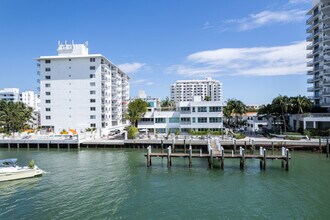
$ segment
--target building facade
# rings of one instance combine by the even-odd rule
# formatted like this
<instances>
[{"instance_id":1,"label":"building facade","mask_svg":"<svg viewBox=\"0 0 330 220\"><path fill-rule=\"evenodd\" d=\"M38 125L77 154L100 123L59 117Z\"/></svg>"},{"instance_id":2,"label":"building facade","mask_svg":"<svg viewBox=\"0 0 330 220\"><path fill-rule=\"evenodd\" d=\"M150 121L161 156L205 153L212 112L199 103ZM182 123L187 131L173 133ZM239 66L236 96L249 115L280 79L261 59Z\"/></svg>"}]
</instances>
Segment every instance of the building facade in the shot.
<instances>
[{"instance_id":1,"label":"building facade","mask_svg":"<svg viewBox=\"0 0 330 220\"><path fill-rule=\"evenodd\" d=\"M171 100L175 101L176 102L181 102L192 101L194 96L201 96L203 100L204 100L206 96L210 97L211 101L222 101L222 83L219 81L208 77L203 80L179 80L175 83L171 85Z\"/></svg>"},{"instance_id":2,"label":"building facade","mask_svg":"<svg viewBox=\"0 0 330 220\"><path fill-rule=\"evenodd\" d=\"M312 94L309 98L314 101L315 105L322 107L330 108L330 0L313 0L313 6L308 12L309 17L305 24L310 25L306 30L308 34L307 41L311 43L306 48L310 51L307 55L307 58L313 59L307 63L307 66L311 68L307 73L307 75L312 76L306 82L312 85L306 90Z\"/></svg>"},{"instance_id":3,"label":"building facade","mask_svg":"<svg viewBox=\"0 0 330 220\"><path fill-rule=\"evenodd\" d=\"M108 134L111 129L122 129L127 123L122 114L127 110L129 98L129 76L121 70L104 56L100 54L89 54L87 43L83 44L62 44L59 42L56 56L42 56L37 59L38 63L40 78L40 100L41 126L57 133L64 129L74 129L77 131L84 131L89 128L96 128L102 134Z\"/></svg>"},{"instance_id":4,"label":"building facade","mask_svg":"<svg viewBox=\"0 0 330 220\"><path fill-rule=\"evenodd\" d=\"M1 90L0 91L0 100L15 102L21 101L20 100L20 96L19 89L17 88L5 88Z\"/></svg>"},{"instance_id":5,"label":"building facade","mask_svg":"<svg viewBox=\"0 0 330 220\"><path fill-rule=\"evenodd\" d=\"M40 110L40 99L38 94L37 94L33 91L27 91L20 93L20 101L24 103L28 106L33 108L35 112Z\"/></svg>"},{"instance_id":6,"label":"building facade","mask_svg":"<svg viewBox=\"0 0 330 220\"><path fill-rule=\"evenodd\" d=\"M174 133L175 131L179 131L185 133L189 132L189 130L204 131L210 130L211 131L220 131L223 127L223 105L221 102L211 101L193 101L189 102L178 102L175 111L168 111L167 109L163 112L161 108L151 108L139 122L138 125L139 130L146 130L157 133Z\"/></svg>"}]
</instances>

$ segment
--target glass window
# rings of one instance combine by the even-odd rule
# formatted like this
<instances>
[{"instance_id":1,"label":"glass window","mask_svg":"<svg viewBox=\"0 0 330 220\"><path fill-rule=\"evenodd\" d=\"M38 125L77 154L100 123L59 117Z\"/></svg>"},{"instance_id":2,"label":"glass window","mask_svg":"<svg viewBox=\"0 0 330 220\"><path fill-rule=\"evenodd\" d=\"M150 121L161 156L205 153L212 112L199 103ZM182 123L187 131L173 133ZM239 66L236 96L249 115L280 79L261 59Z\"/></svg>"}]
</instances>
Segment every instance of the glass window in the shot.
<instances>
[{"instance_id":1,"label":"glass window","mask_svg":"<svg viewBox=\"0 0 330 220\"><path fill-rule=\"evenodd\" d=\"M90 115L90 119L96 119L96 115Z\"/></svg>"},{"instance_id":2,"label":"glass window","mask_svg":"<svg viewBox=\"0 0 330 220\"><path fill-rule=\"evenodd\" d=\"M209 109L210 112L221 112L222 110L223 109L219 106L210 106Z\"/></svg>"},{"instance_id":3,"label":"glass window","mask_svg":"<svg viewBox=\"0 0 330 220\"><path fill-rule=\"evenodd\" d=\"M207 112L207 107L198 107L198 112Z\"/></svg>"},{"instance_id":4,"label":"glass window","mask_svg":"<svg viewBox=\"0 0 330 220\"><path fill-rule=\"evenodd\" d=\"M95 74L90 74L90 78L95 78Z\"/></svg>"},{"instance_id":5,"label":"glass window","mask_svg":"<svg viewBox=\"0 0 330 220\"><path fill-rule=\"evenodd\" d=\"M45 60L45 63L51 63L51 60Z\"/></svg>"},{"instance_id":6,"label":"glass window","mask_svg":"<svg viewBox=\"0 0 330 220\"><path fill-rule=\"evenodd\" d=\"M181 109L180 107L181 111L190 111L190 107L181 107Z\"/></svg>"},{"instance_id":7,"label":"glass window","mask_svg":"<svg viewBox=\"0 0 330 220\"><path fill-rule=\"evenodd\" d=\"M96 83L94 82L90 82L90 86L96 86Z\"/></svg>"},{"instance_id":8,"label":"glass window","mask_svg":"<svg viewBox=\"0 0 330 220\"><path fill-rule=\"evenodd\" d=\"M51 76L45 76L45 79L51 79Z\"/></svg>"},{"instance_id":9,"label":"glass window","mask_svg":"<svg viewBox=\"0 0 330 220\"><path fill-rule=\"evenodd\" d=\"M51 93L49 92L45 92L46 95L51 95Z\"/></svg>"},{"instance_id":10,"label":"glass window","mask_svg":"<svg viewBox=\"0 0 330 220\"><path fill-rule=\"evenodd\" d=\"M207 123L207 117L199 117L198 119L198 123Z\"/></svg>"},{"instance_id":11,"label":"glass window","mask_svg":"<svg viewBox=\"0 0 330 220\"><path fill-rule=\"evenodd\" d=\"M90 107L90 111L96 111L96 107Z\"/></svg>"},{"instance_id":12,"label":"glass window","mask_svg":"<svg viewBox=\"0 0 330 220\"><path fill-rule=\"evenodd\" d=\"M51 109L50 108L46 108L45 111L51 111Z\"/></svg>"},{"instance_id":13,"label":"glass window","mask_svg":"<svg viewBox=\"0 0 330 220\"><path fill-rule=\"evenodd\" d=\"M47 120L51 119L51 116L47 116L45 117Z\"/></svg>"},{"instance_id":14,"label":"glass window","mask_svg":"<svg viewBox=\"0 0 330 220\"><path fill-rule=\"evenodd\" d=\"M219 117L210 117L209 119L209 123L221 123L221 118Z\"/></svg>"},{"instance_id":15,"label":"glass window","mask_svg":"<svg viewBox=\"0 0 330 220\"><path fill-rule=\"evenodd\" d=\"M51 84L47 83L46 82L45 87L49 88L50 86L51 88Z\"/></svg>"},{"instance_id":16,"label":"glass window","mask_svg":"<svg viewBox=\"0 0 330 220\"><path fill-rule=\"evenodd\" d=\"M51 71L51 68L45 68L46 73L47 72Z\"/></svg>"},{"instance_id":17,"label":"glass window","mask_svg":"<svg viewBox=\"0 0 330 220\"><path fill-rule=\"evenodd\" d=\"M192 118L192 122L195 123L196 123L196 119L194 118Z\"/></svg>"},{"instance_id":18,"label":"glass window","mask_svg":"<svg viewBox=\"0 0 330 220\"><path fill-rule=\"evenodd\" d=\"M155 123L166 123L166 118L155 118Z\"/></svg>"},{"instance_id":19,"label":"glass window","mask_svg":"<svg viewBox=\"0 0 330 220\"><path fill-rule=\"evenodd\" d=\"M166 129L164 128L157 128L155 129L157 134L157 132L160 133L166 133Z\"/></svg>"},{"instance_id":20,"label":"glass window","mask_svg":"<svg viewBox=\"0 0 330 220\"><path fill-rule=\"evenodd\" d=\"M90 127L96 127L96 125L97 124L94 123L90 124Z\"/></svg>"},{"instance_id":21,"label":"glass window","mask_svg":"<svg viewBox=\"0 0 330 220\"><path fill-rule=\"evenodd\" d=\"M169 123L179 123L180 122L180 118L176 117L172 117L174 118L169 118Z\"/></svg>"},{"instance_id":22,"label":"glass window","mask_svg":"<svg viewBox=\"0 0 330 220\"><path fill-rule=\"evenodd\" d=\"M51 103L51 100L45 100L45 103Z\"/></svg>"},{"instance_id":23,"label":"glass window","mask_svg":"<svg viewBox=\"0 0 330 220\"><path fill-rule=\"evenodd\" d=\"M190 122L190 118L188 117L181 117L181 122Z\"/></svg>"},{"instance_id":24,"label":"glass window","mask_svg":"<svg viewBox=\"0 0 330 220\"><path fill-rule=\"evenodd\" d=\"M90 103L95 103L97 101L94 99L90 99Z\"/></svg>"},{"instance_id":25,"label":"glass window","mask_svg":"<svg viewBox=\"0 0 330 220\"><path fill-rule=\"evenodd\" d=\"M90 58L90 62L95 62L95 58Z\"/></svg>"},{"instance_id":26,"label":"glass window","mask_svg":"<svg viewBox=\"0 0 330 220\"><path fill-rule=\"evenodd\" d=\"M90 66L90 70L95 70L95 66Z\"/></svg>"},{"instance_id":27,"label":"glass window","mask_svg":"<svg viewBox=\"0 0 330 220\"><path fill-rule=\"evenodd\" d=\"M95 90L91 90L90 93L91 95L96 94L96 91Z\"/></svg>"}]
</instances>

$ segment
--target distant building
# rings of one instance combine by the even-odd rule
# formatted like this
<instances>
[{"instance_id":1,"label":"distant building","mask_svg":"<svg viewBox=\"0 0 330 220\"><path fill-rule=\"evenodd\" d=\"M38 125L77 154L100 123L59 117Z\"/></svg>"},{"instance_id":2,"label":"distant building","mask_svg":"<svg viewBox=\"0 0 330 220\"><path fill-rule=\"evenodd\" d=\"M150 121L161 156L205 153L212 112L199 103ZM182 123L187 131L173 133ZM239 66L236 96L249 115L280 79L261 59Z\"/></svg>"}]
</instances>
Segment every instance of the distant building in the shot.
<instances>
[{"instance_id":1,"label":"distant building","mask_svg":"<svg viewBox=\"0 0 330 220\"><path fill-rule=\"evenodd\" d=\"M223 127L223 103L216 101L202 101L201 98L197 99L195 97L193 101L185 102L178 102L175 111L169 111L166 109L156 108L151 111L147 112L143 118L139 121L138 126L139 130L147 130L150 132L161 133L165 133L179 131L185 133L190 130L203 131L211 130L209 131L220 131Z\"/></svg>"},{"instance_id":2,"label":"distant building","mask_svg":"<svg viewBox=\"0 0 330 220\"><path fill-rule=\"evenodd\" d=\"M175 101L176 102L181 102L192 101L194 96L201 96L203 100L204 100L206 96L210 97L211 101L222 101L222 83L209 77L206 78L202 80L179 80L175 83L171 85L171 100Z\"/></svg>"},{"instance_id":3,"label":"distant building","mask_svg":"<svg viewBox=\"0 0 330 220\"><path fill-rule=\"evenodd\" d=\"M306 129L318 129L325 130L330 129L330 113L305 113L307 114L303 114L297 115L299 114L294 115L290 115L290 119L289 121L290 127L294 130L301 128L305 130Z\"/></svg>"},{"instance_id":4,"label":"distant building","mask_svg":"<svg viewBox=\"0 0 330 220\"><path fill-rule=\"evenodd\" d=\"M258 115L257 112L247 112L241 116L241 120L246 122L246 130L255 132L261 130L265 128L267 129L271 129L272 127L272 118L268 118L262 115Z\"/></svg>"},{"instance_id":5,"label":"distant building","mask_svg":"<svg viewBox=\"0 0 330 220\"><path fill-rule=\"evenodd\" d=\"M32 108L36 111L39 111L40 109L40 100L39 95L34 93L34 91L25 91L20 94L20 101L24 103L28 106Z\"/></svg>"},{"instance_id":6,"label":"distant building","mask_svg":"<svg viewBox=\"0 0 330 220\"><path fill-rule=\"evenodd\" d=\"M75 129L77 132L84 131L89 128L96 128L102 134L107 134L113 129L123 129L127 124L123 114L127 109L129 98L129 76L104 56L100 54L88 54L88 43L82 44L66 43L62 44L59 42L56 56L42 56L37 59L38 63L40 76L41 122L42 127L52 130L57 133L64 129Z\"/></svg>"},{"instance_id":7,"label":"distant building","mask_svg":"<svg viewBox=\"0 0 330 220\"><path fill-rule=\"evenodd\" d=\"M133 101L137 99L141 99L146 102L147 102L148 105L148 110L152 111L149 108L159 108L161 103L160 99L156 97L148 96L146 94L144 90L140 90L139 93L140 94L136 97L132 97L131 96L130 101Z\"/></svg>"},{"instance_id":8,"label":"distant building","mask_svg":"<svg viewBox=\"0 0 330 220\"><path fill-rule=\"evenodd\" d=\"M19 89L17 88L5 88L1 90L0 91L0 100L15 102L21 101L20 100L20 96Z\"/></svg>"}]
</instances>

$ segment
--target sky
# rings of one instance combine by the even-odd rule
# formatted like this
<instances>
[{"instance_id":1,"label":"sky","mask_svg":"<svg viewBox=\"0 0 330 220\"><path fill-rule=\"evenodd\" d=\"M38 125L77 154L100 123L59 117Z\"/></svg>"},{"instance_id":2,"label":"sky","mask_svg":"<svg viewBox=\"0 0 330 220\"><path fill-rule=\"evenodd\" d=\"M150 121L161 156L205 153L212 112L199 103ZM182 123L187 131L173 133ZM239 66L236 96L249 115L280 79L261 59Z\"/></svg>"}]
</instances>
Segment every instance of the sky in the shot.
<instances>
[{"instance_id":1,"label":"sky","mask_svg":"<svg viewBox=\"0 0 330 220\"><path fill-rule=\"evenodd\" d=\"M102 54L130 75L130 96L137 96L139 90L145 90L147 95L163 98L170 95L170 87L176 80L189 79L200 79L211 77L222 82L224 100L235 98L241 100L246 104L266 104L279 94L291 96L308 95L307 90L306 43L306 12L312 7L312 0L151 0L64 0L29 0L0 0L0 66L0 88L16 87L22 90L38 90L36 57L57 54L57 41L81 43L88 41L90 53Z\"/></svg>"}]
</instances>

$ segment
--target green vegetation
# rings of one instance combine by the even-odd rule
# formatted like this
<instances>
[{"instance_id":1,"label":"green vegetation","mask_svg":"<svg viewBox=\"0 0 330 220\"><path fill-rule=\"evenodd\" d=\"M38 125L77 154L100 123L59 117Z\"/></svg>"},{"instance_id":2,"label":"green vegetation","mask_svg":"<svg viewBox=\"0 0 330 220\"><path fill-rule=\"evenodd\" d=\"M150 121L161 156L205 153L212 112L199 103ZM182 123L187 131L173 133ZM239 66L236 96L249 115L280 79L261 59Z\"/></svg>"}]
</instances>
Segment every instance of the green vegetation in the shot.
<instances>
[{"instance_id":1,"label":"green vegetation","mask_svg":"<svg viewBox=\"0 0 330 220\"><path fill-rule=\"evenodd\" d=\"M239 139L243 139L247 136L245 134L239 133L235 133L234 136L234 138Z\"/></svg>"},{"instance_id":2,"label":"green vegetation","mask_svg":"<svg viewBox=\"0 0 330 220\"><path fill-rule=\"evenodd\" d=\"M205 96L204 101L211 101L211 97L209 96Z\"/></svg>"},{"instance_id":3,"label":"green vegetation","mask_svg":"<svg viewBox=\"0 0 330 220\"><path fill-rule=\"evenodd\" d=\"M128 139L135 139L133 138L137 137L138 133L138 128L133 126L129 126L127 127L126 127Z\"/></svg>"},{"instance_id":4,"label":"green vegetation","mask_svg":"<svg viewBox=\"0 0 330 220\"><path fill-rule=\"evenodd\" d=\"M239 116L240 116L245 113L246 113L246 106L242 101L234 99L230 99L227 101L227 105L224 107L223 112L224 115L227 120L226 122L227 122L226 124L230 125L231 118L233 115L235 119L234 121L234 125L236 128L239 124Z\"/></svg>"},{"instance_id":5,"label":"green vegetation","mask_svg":"<svg viewBox=\"0 0 330 220\"><path fill-rule=\"evenodd\" d=\"M307 135L309 137L315 137L330 136L330 129L326 130L316 129L314 129L310 128L312 129L307 129L304 131L304 135Z\"/></svg>"},{"instance_id":6,"label":"green vegetation","mask_svg":"<svg viewBox=\"0 0 330 220\"><path fill-rule=\"evenodd\" d=\"M293 136L288 136L288 135L284 137L284 139L291 140L301 140L301 137Z\"/></svg>"},{"instance_id":7,"label":"green vegetation","mask_svg":"<svg viewBox=\"0 0 330 220\"><path fill-rule=\"evenodd\" d=\"M35 165L35 161L33 159L29 162L28 167L31 169L33 169Z\"/></svg>"},{"instance_id":8,"label":"green vegetation","mask_svg":"<svg viewBox=\"0 0 330 220\"><path fill-rule=\"evenodd\" d=\"M143 117L147 110L147 106L148 106L147 102L146 102L141 99L137 99L129 103L127 113L125 114L125 118L130 121L131 125L135 127L138 127L138 121Z\"/></svg>"},{"instance_id":9,"label":"green vegetation","mask_svg":"<svg viewBox=\"0 0 330 220\"><path fill-rule=\"evenodd\" d=\"M274 129L278 132L283 129L284 133L288 130L290 130L288 119L289 114L301 114L311 111L312 107L312 103L307 97L303 96L289 97L280 95L273 99L272 104L263 105L258 111L258 115L261 115L269 120L272 116L274 125ZM299 125L297 121L296 127L296 131L299 130Z\"/></svg>"},{"instance_id":10,"label":"green vegetation","mask_svg":"<svg viewBox=\"0 0 330 220\"><path fill-rule=\"evenodd\" d=\"M96 131L96 128L94 127L90 128L85 129L86 132L91 132Z\"/></svg>"},{"instance_id":11,"label":"green vegetation","mask_svg":"<svg viewBox=\"0 0 330 220\"><path fill-rule=\"evenodd\" d=\"M64 129L59 133L62 134L68 134L68 132Z\"/></svg>"},{"instance_id":12,"label":"green vegetation","mask_svg":"<svg viewBox=\"0 0 330 220\"><path fill-rule=\"evenodd\" d=\"M174 134L175 132L175 135L180 135L180 130L175 130Z\"/></svg>"},{"instance_id":13,"label":"green vegetation","mask_svg":"<svg viewBox=\"0 0 330 220\"><path fill-rule=\"evenodd\" d=\"M0 101L0 132L9 134L12 133L20 131L25 129L29 129L31 127L27 124L33 119L32 116L33 109L20 102L8 102L1 100Z\"/></svg>"},{"instance_id":14,"label":"green vegetation","mask_svg":"<svg viewBox=\"0 0 330 220\"><path fill-rule=\"evenodd\" d=\"M223 132L221 131L208 131L210 130L206 131L200 131L190 130L187 132L191 135L222 135Z\"/></svg>"},{"instance_id":15,"label":"green vegetation","mask_svg":"<svg viewBox=\"0 0 330 220\"><path fill-rule=\"evenodd\" d=\"M161 102L161 107L166 108L174 108L175 106L175 101L171 100L169 100L169 97L166 97L164 101L163 99Z\"/></svg>"}]
</instances>

